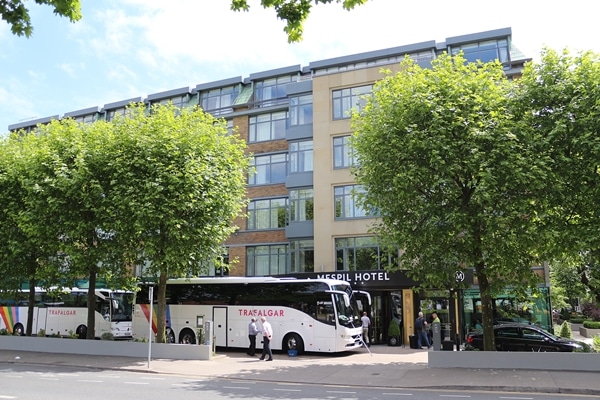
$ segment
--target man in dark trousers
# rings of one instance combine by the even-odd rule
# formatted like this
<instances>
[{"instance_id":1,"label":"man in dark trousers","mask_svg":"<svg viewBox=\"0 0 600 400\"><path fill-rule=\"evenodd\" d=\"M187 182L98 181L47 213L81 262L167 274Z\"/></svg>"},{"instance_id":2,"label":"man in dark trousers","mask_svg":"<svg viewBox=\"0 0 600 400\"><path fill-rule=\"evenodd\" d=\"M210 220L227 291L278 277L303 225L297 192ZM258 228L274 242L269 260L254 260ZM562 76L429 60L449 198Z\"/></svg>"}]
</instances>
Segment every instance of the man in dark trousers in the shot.
<instances>
[{"instance_id":1,"label":"man in dark trousers","mask_svg":"<svg viewBox=\"0 0 600 400\"><path fill-rule=\"evenodd\" d=\"M256 318L252 317L250 322L248 326L248 336L250 344L249 343L249 348L247 354L251 356L254 356L256 352L256 338L259 332L259 331L256 324Z\"/></svg>"}]
</instances>

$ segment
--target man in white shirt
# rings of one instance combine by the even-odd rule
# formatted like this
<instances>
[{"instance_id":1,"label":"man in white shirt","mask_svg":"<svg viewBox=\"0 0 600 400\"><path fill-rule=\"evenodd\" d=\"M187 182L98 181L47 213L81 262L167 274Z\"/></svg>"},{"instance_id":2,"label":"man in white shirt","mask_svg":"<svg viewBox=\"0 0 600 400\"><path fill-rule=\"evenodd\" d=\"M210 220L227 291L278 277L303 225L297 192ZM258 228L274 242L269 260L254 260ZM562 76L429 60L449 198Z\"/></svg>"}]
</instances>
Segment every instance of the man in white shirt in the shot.
<instances>
[{"instance_id":1,"label":"man in white shirt","mask_svg":"<svg viewBox=\"0 0 600 400\"><path fill-rule=\"evenodd\" d=\"M272 352L270 346L270 342L272 338L273 333L271 325L266 319L263 315L261 318L262 327L263 343L263 351L260 360L265 360L265 356L268 354L269 358L266 359L266 361L273 361Z\"/></svg>"},{"instance_id":2,"label":"man in white shirt","mask_svg":"<svg viewBox=\"0 0 600 400\"><path fill-rule=\"evenodd\" d=\"M363 335L363 342L366 346L368 340L368 346L372 345L371 344L371 341L369 335L369 328L371 323L370 319L367 315L366 311L363 313L361 318Z\"/></svg>"}]
</instances>

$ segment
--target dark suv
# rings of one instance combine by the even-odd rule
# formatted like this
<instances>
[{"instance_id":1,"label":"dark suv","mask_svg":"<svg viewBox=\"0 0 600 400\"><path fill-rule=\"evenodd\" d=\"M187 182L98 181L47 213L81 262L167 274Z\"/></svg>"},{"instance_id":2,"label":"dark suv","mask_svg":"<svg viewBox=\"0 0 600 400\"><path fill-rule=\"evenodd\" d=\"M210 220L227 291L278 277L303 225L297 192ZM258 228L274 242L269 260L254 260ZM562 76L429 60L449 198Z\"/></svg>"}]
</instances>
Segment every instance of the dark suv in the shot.
<instances>
[{"instance_id":1,"label":"dark suv","mask_svg":"<svg viewBox=\"0 0 600 400\"><path fill-rule=\"evenodd\" d=\"M574 340L556 336L546 331L535 325L519 324L514 323L512 324L500 324L494 326L495 343L497 351L516 351L539 352L590 352L591 348L588 344ZM483 351L483 332L474 332L467 335L467 343L473 347Z\"/></svg>"}]
</instances>

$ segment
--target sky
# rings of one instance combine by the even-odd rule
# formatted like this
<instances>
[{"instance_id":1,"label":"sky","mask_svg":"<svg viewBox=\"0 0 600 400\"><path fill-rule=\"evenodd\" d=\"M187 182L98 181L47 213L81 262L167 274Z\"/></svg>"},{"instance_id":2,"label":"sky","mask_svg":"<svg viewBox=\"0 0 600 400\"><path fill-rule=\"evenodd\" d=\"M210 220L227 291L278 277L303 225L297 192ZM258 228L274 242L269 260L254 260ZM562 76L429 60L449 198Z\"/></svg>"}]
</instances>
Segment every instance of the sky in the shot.
<instances>
[{"instance_id":1,"label":"sky","mask_svg":"<svg viewBox=\"0 0 600 400\"><path fill-rule=\"evenodd\" d=\"M138 97L145 98L151 94L240 76L244 79L253 73L295 65L307 66L310 62L427 41L443 42L446 38L503 28L512 28L512 43L527 57L537 61L544 46L559 51L568 48L572 53L589 50L600 53L597 14L589 0L560 1L556 0L506 0L494 3L478 0L430 0L426 2L402 0L373 0L348 12L337 3L315 6L304 26L304 40L290 45L283 30L284 23L276 18L274 10L263 10L258 0L249 0L250 12L232 12L229 0L82 0L82 19L75 23L53 14L51 7L37 5L31 0L24 2L30 11L34 31L30 38L14 36L4 21L0 19L0 134L7 132L9 125L52 116Z\"/></svg>"}]
</instances>

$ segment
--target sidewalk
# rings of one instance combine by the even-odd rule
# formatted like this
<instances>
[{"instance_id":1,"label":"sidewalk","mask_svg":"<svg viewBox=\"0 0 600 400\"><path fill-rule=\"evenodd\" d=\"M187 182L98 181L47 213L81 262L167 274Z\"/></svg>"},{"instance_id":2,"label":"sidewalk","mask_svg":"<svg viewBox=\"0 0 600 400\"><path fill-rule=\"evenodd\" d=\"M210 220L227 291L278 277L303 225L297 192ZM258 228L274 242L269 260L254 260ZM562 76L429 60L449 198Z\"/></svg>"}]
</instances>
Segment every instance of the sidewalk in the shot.
<instances>
[{"instance_id":1,"label":"sidewalk","mask_svg":"<svg viewBox=\"0 0 600 400\"><path fill-rule=\"evenodd\" d=\"M34 352L0 351L0 363L4 367L19 363L64 366L171 374L187 376L191 378L219 378L226 379L348 386L363 386L393 388L431 388L457 390L499 390L517 392L585 394L600 396L600 372L574 372L476 369L454 368L428 368L428 350L417 350L406 347L392 347L384 345L374 345L370 348L372 355L365 349L341 355L318 355L312 354L292 357L280 352L275 353L273 362L259 361L257 357L247 356L244 351L219 352L211 361L181 360L152 360L124 357L70 355Z\"/></svg>"}]
</instances>

